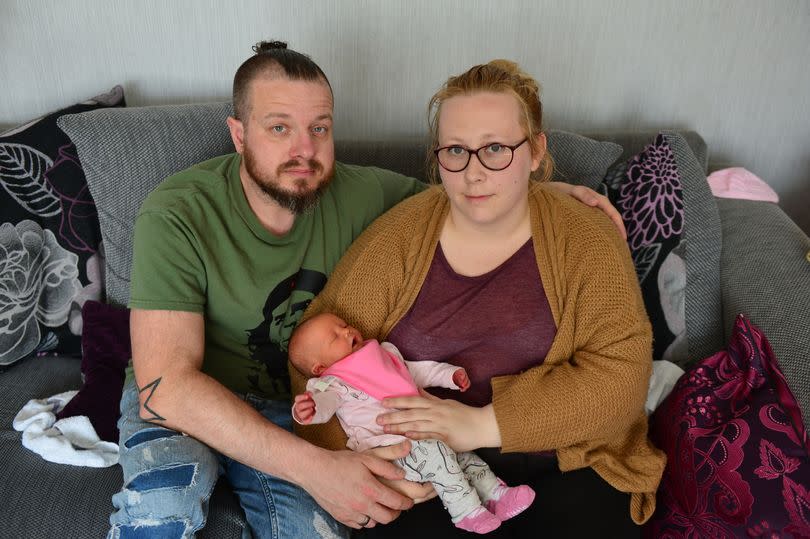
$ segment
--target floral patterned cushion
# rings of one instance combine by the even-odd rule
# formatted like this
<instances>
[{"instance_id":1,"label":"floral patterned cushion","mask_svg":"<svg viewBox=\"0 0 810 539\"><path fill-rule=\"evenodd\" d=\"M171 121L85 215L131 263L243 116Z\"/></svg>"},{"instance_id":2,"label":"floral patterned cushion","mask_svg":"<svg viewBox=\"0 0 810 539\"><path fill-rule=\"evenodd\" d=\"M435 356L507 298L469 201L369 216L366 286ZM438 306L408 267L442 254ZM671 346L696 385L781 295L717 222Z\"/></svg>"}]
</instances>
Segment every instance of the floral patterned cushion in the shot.
<instances>
[{"instance_id":1,"label":"floral patterned cushion","mask_svg":"<svg viewBox=\"0 0 810 539\"><path fill-rule=\"evenodd\" d=\"M672 131L663 131L640 152L626 161L619 161L608 172L601 186L602 191L620 211L629 235L628 239L647 312L654 329L653 355L655 360L665 359L685 368L719 349L724 344L720 274L721 234L719 212L707 182L704 170L683 134Z\"/></svg>"},{"instance_id":2,"label":"floral patterned cushion","mask_svg":"<svg viewBox=\"0 0 810 539\"><path fill-rule=\"evenodd\" d=\"M717 353L693 366L679 381L670 395L651 417L650 438L667 453L668 462L657 496L657 511L644 528L645 536L659 538L692 537L810 537L810 443L796 402L780 370L767 339L757 327L741 315L737 319L728 349Z\"/></svg>"},{"instance_id":3,"label":"floral patterned cushion","mask_svg":"<svg viewBox=\"0 0 810 539\"><path fill-rule=\"evenodd\" d=\"M654 360L667 359L683 366L688 355L686 337L685 310L686 271L683 253L680 247L684 224L684 204L681 177L672 148L664 134L659 134L656 139L637 155L613 168L604 183L608 197L621 213L627 230L628 240L648 315L652 323L654 335Z\"/></svg>"},{"instance_id":4,"label":"floral patterned cushion","mask_svg":"<svg viewBox=\"0 0 810 539\"><path fill-rule=\"evenodd\" d=\"M101 108L124 106L123 89L118 85L108 93L48 115L0 135L0 251L0 366L5 366L32 354L50 351L66 354L80 354L81 308L86 299L100 299L103 285L101 236L94 202L89 193L75 147L56 124L58 116Z\"/></svg>"}]
</instances>

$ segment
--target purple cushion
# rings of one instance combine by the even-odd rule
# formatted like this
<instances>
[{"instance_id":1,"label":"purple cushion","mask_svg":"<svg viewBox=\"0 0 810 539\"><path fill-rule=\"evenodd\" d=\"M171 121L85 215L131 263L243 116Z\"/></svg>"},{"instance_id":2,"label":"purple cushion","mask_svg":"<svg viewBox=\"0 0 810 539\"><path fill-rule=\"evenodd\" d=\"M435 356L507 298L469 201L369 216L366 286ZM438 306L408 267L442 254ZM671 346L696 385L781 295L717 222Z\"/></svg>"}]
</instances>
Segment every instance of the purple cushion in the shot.
<instances>
[{"instance_id":1,"label":"purple cushion","mask_svg":"<svg viewBox=\"0 0 810 539\"><path fill-rule=\"evenodd\" d=\"M703 360L688 370L651 418L650 435L655 444L667 453L668 462L657 496L657 510L644 529L647 537L810 537L810 446L799 408L779 368L767 338L741 314L737 319L728 349Z\"/></svg>"},{"instance_id":2,"label":"purple cushion","mask_svg":"<svg viewBox=\"0 0 810 539\"><path fill-rule=\"evenodd\" d=\"M124 105L123 89L117 85L109 93L49 114L6 133L0 134L0 253L0 274L3 278L0 282L0 366L9 365L31 354L49 352L74 355L80 354L81 308L86 299L101 299L103 286L101 236L95 204L88 190L85 175L72 142L57 125L59 116Z\"/></svg>"},{"instance_id":3,"label":"purple cushion","mask_svg":"<svg viewBox=\"0 0 810 539\"><path fill-rule=\"evenodd\" d=\"M82 337L83 356L81 366L84 377L84 384L77 394L57 416L57 419L82 415L87 416L101 439L118 443L117 421L119 416L119 407L125 376L125 370L131 357L131 348L129 328L129 310L93 301L86 301L82 309L82 315L84 322Z\"/></svg>"}]
</instances>

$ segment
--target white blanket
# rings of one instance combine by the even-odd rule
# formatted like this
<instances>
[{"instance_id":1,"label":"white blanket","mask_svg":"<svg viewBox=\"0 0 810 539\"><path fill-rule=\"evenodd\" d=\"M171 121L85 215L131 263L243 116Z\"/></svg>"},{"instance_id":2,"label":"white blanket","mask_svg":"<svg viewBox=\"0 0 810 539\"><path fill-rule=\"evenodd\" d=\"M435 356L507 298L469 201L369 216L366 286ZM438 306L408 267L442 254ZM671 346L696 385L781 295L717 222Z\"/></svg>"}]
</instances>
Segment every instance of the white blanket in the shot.
<instances>
[{"instance_id":1,"label":"white blanket","mask_svg":"<svg viewBox=\"0 0 810 539\"><path fill-rule=\"evenodd\" d=\"M647 415L652 414L663 401L671 392L680 377L684 374L684 370L672 362L665 360L653 361L653 374L652 372L645 408Z\"/></svg>"},{"instance_id":2,"label":"white blanket","mask_svg":"<svg viewBox=\"0 0 810 539\"><path fill-rule=\"evenodd\" d=\"M22 432L22 440L23 446L42 456L45 460L56 463L100 468L118 464L119 449L117 444L101 440L89 420L86 416L73 416L56 421L56 415L78 392L70 391L44 399L35 399L28 402L16 416L13 422L14 429Z\"/></svg>"}]
</instances>

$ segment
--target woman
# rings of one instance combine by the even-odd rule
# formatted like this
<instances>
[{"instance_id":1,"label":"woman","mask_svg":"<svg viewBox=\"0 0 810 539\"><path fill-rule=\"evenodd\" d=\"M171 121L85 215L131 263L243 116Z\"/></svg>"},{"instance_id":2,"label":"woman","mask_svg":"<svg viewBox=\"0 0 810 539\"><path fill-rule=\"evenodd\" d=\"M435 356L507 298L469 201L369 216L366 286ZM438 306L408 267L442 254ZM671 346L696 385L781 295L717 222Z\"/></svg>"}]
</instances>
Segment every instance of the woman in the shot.
<instances>
[{"instance_id":1,"label":"woman","mask_svg":"<svg viewBox=\"0 0 810 539\"><path fill-rule=\"evenodd\" d=\"M638 526L653 514L657 486L664 468L665 456L648 442L644 401L651 370L651 333L627 246L605 215L543 185L553 170L542 128L542 112L537 83L512 62L496 60L449 79L430 102L431 128L434 141L433 163L442 183L405 201L377 220L350 248L305 316L327 311L338 315L365 335L394 343L408 360L441 360L466 368L472 384L465 394L388 399L384 404L398 410L377 418L387 431L416 439L441 438L457 451L476 450L506 482L527 482L538 494L533 506L492 533L492 537L627 537L640 534ZM403 537L428 530L448 538L456 535L435 499L416 506L389 525L365 531L368 536ZM344 440L337 429L310 435L318 444L339 448Z\"/></svg>"}]
</instances>

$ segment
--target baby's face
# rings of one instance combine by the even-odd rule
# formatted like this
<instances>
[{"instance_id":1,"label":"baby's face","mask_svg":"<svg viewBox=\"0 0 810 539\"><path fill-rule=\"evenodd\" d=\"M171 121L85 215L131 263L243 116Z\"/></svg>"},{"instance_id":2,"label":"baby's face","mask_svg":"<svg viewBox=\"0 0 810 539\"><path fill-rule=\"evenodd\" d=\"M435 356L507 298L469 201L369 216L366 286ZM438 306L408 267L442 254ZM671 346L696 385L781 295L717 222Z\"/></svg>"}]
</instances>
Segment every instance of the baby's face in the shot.
<instances>
[{"instance_id":1,"label":"baby's face","mask_svg":"<svg viewBox=\"0 0 810 539\"><path fill-rule=\"evenodd\" d=\"M316 353L312 360L326 368L362 347L363 339L359 331L335 315L326 313L317 316L310 321L306 331L310 333L306 337L312 340L312 348Z\"/></svg>"}]
</instances>

